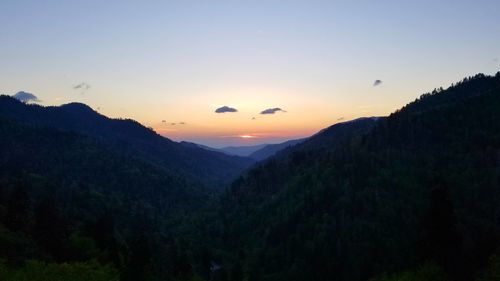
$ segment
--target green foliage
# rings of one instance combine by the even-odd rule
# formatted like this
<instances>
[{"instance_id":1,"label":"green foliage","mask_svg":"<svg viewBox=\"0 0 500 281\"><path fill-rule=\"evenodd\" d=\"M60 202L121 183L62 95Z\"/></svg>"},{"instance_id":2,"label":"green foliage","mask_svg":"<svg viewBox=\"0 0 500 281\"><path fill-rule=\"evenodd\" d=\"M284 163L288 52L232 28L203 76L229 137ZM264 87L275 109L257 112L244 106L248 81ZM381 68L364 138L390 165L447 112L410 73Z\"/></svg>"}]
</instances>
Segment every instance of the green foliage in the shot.
<instances>
[{"instance_id":1,"label":"green foliage","mask_svg":"<svg viewBox=\"0 0 500 281\"><path fill-rule=\"evenodd\" d=\"M363 281L378 276L375 281L446 281L445 274L452 280L497 280L499 263L494 256L487 268L488 259L500 245L500 189L500 74L494 77L478 75L445 90L440 89L427 94L386 118L358 120L334 126L256 166L238 178L222 196L215 196L202 185L145 154L135 150L147 146L136 142L145 131L132 122L118 122L119 132L135 135L133 143L115 143L99 132L89 132L93 123L75 125L84 135L68 131L64 124L51 127L46 123L20 123L0 116L0 257L5 261L0 268L0 280L118 280L165 280L169 281L208 280L234 281L315 280ZM157 139L151 131L146 131L147 138ZM207 168L202 175L215 172ZM189 166L194 157L183 163Z\"/></svg>"},{"instance_id":2,"label":"green foliage","mask_svg":"<svg viewBox=\"0 0 500 281\"><path fill-rule=\"evenodd\" d=\"M89 260L93 258L100 257L102 255L96 245L95 241L91 238L82 235L78 233L73 233L69 238L69 249L74 257L79 260L86 261L84 260Z\"/></svg>"},{"instance_id":3,"label":"green foliage","mask_svg":"<svg viewBox=\"0 0 500 281\"><path fill-rule=\"evenodd\" d=\"M17 265L23 262L26 257L33 255L33 250L35 243L31 240L25 234L11 231L6 228L0 223L0 260L7 260L11 264Z\"/></svg>"},{"instance_id":4,"label":"green foliage","mask_svg":"<svg viewBox=\"0 0 500 281\"><path fill-rule=\"evenodd\" d=\"M492 77L477 75L447 89L427 94L365 130L346 130L352 134L344 134L346 128L335 126L329 128L330 137L316 145L307 146L308 141L254 168L234 182L227 194L222 198L218 214L207 220L215 221L204 237L233 253L243 247L248 254L244 262L249 272L261 271L262 280L291 280L300 272L302 280L365 280L382 272L397 272L429 260L438 264L453 279L471 280L500 243L500 225L498 221L500 194L500 110L500 76ZM236 260L234 253L228 260Z\"/></svg>"},{"instance_id":5,"label":"green foliage","mask_svg":"<svg viewBox=\"0 0 500 281\"><path fill-rule=\"evenodd\" d=\"M171 260L176 260L172 252L158 253L162 249L169 248L172 240L165 241L165 236L171 236L186 216L187 211L204 205L209 195L207 189L188 181L142 159L129 156L110 149L98 141L78 135L47 128L24 125L0 117L0 204L0 256L9 264L19 264L26 260L35 259L44 262L84 262L90 259L95 259L104 264L111 264L122 273L127 271L126 265L134 261L134 256L140 256L136 244L132 242L134 226L131 221L141 221L147 234L144 238L150 246L155 259L145 267L143 273L154 278L176 276L173 269L160 273L162 268ZM174 263L168 267L191 268L191 257L185 253L187 247L183 247L178 254L185 257L181 264Z\"/></svg>"},{"instance_id":6,"label":"green foliage","mask_svg":"<svg viewBox=\"0 0 500 281\"><path fill-rule=\"evenodd\" d=\"M477 281L496 281L500 280L500 257L496 255L494 255L490 257L486 270L482 273L480 275L476 280Z\"/></svg>"},{"instance_id":7,"label":"green foliage","mask_svg":"<svg viewBox=\"0 0 500 281\"><path fill-rule=\"evenodd\" d=\"M443 270L439 267L433 264L427 264L417 268L416 270L411 270L393 274L389 275L390 276L385 275L375 278L374 278L369 281L446 281L448 280Z\"/></svg>"},{"instance_id":8,"label":"green foliage","mask_svg":"<svg viewBox=\"0 0 500 281\"><path fill-rule=\"evenodd\" d=\"M95 262L73 263L63 263L59 264L53 263L45 263L37 261L28 261L20 268L11 268L0 262L0 280L19 281L118 281L119 277L118 272L109 266L102 266Z\"/></svg>"}]
</instances>

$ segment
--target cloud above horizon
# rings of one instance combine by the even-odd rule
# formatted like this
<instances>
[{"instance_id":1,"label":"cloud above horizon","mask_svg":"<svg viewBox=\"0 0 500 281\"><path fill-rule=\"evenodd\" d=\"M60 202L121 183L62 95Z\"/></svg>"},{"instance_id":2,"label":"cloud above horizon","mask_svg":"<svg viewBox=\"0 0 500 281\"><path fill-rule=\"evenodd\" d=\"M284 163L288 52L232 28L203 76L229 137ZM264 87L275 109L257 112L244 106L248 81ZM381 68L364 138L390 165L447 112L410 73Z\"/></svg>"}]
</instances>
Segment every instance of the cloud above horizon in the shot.
<instances>
[{"instance_id":1,"label":"cloud above horizon","mask_svg":"<svg viewBox=\"0 0 500 281\"><path fill-rule=\"evenodd\" d=\"M24 103L34 102L38 102L42 101L37 98L34 94L23 91L20 91L18 92L12 96L14 98Z\"/></svg>"},{"instance_id":2,"label":"cloud above horizon","mask_svg":"<svg viewBox=\"0 0 500 281\"><path fill-rule=\"evenodd\" d=\"M286 111L280 108L268 108L270 109L266 109L260 112L260 114L275 114L277 112L286 112Z\"/></svg>"},{"instance_id":3,"label":"cloud above horizon","mask_svg":"<svg viewBox=\"0 0 500 281\"><path fill-rule=\"evenodd\" d=\"M374 81L373 86L375 87L380 85L384 82L383 81L378 79Z\"/></svg>"},{"instance_id":4,"label":"cloud above horizon","mask_svg":"<svg viewBox=\"0 0 500 281\"><path fill-rule=\"evenodd\" d=\"M217 108L215 111L215 113L219 113L234 112L238 112L238 110L234 108L226 106L224 106Z\"/></svg>"},{"instance_id":5,"label":"cloud above horizon","mask_svg":"<svg viewBox=\"0 0 500 281\"><path fill-rule=\"evenodd\" d=\"M81 92L81 94L83 94L91 88L91 86L87 83L83 82L81 83L80 83L72 87L75 90L80 90Z\"/></svg>"},{"instance_id":6,"label":"cloud above horizon","mask_svg":"<svg viewBox=\"0 0 500 281\"><path fill-rule=\"evenodd\" d=\"M167 121L166 120L162 120L162 123L164 123L170 126L182 125L186 125L187 123L182 121L180 122L173 122L167 123Z\"/></svg>"}]
</instances>

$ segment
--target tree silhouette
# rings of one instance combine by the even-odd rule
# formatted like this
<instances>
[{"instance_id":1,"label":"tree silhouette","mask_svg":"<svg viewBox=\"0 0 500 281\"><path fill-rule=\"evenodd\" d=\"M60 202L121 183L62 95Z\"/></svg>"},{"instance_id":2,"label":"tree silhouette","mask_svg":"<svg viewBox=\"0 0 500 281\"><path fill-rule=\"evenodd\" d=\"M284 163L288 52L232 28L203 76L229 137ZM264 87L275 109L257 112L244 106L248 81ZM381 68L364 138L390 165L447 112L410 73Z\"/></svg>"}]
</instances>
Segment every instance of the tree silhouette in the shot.
<instances>
[{"instance_id":1,"label":"tree silhouette","mask_svg":"<svg viewBox=\"0 0 500 281\"><path fill-rule=\"evenodd\" d=\"M29 218L30 199L27 193L23 184L17 184L11 191L7 201L6 224L10 229L14 231L18 231L26 228Z\"/></svg>"},{"instance_id":2,"label":"tree silhouette","mask_svg":"<svg viewBox=\"0 0 500 281\"><path fill-rule=\"evenodd\" d=\"M60 214L55 201L51 196L41 201L35 210L33 236L36 242L54 258L59 261L67 257L67 240L68 232L66 223Z\"/></svg>"},{"instance_id":3,"label":"tree silhouette","mask_svg":"<svg viewBox=\"0 0 500 281\"><path fill-rule=\"evenodd\" d=\"M423 230L424 228L423 251L424 258L433 260L443 267L448 274L455 276L459 273L457 266L461 253L461 239L458 231L454 209L449 189L441 185L434 189L431 193L430 207L424 219Z\"/></svg>"}]
</instances>

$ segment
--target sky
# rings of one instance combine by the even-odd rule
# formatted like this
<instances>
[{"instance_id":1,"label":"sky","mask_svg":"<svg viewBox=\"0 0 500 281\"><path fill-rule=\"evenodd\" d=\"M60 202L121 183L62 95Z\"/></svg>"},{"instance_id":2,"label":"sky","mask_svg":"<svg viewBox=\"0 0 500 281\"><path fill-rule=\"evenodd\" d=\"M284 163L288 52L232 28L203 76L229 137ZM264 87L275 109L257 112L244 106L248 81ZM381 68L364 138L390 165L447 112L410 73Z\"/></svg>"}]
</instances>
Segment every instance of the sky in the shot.
<instances>
[{"instance_id":1,"label":"sky","mask_svg":"<svg viewBox=\"0 0 500 281\"><path fill-rule=\"evenodd\" d=\"M453 1L441 0L389 1L243 0L221 1L214 0L128 1L97 0L51 1L0 0L0 94L13 95L20 91L34 94L42 105L58 105L71 102L83 102L105 115L115 118L132 118L175 141L186 140L216 147L270 143L308 136L329 125L359 117L387 115L424 93L477 73L493 74L500 70L500 0ZM238 112L215 113L222 106L233 108ZM265 109L281 108L273 114L259 114Z\"/></svg>"}]
</instances>

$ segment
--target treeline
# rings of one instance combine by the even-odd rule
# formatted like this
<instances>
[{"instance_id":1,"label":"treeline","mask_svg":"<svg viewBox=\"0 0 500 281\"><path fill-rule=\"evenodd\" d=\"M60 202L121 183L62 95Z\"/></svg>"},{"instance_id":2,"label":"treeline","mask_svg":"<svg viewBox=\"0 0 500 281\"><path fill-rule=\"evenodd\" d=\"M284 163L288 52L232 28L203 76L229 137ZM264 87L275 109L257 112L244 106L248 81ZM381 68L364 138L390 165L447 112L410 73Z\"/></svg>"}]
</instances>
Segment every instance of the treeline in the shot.
<instances>
[{"instance_id":1,"label":"treeline","mask_svg":"<svg viewBox=\"0 0 500 281\"><path fill-rule=\"evenodd\" d=\"M25 183L19 182L12 185L3 185L0 203L2 209L0 225L0 258L2 262L0 273L1 280L38 280L186 280L194 275L193 270L180 241L164 232L152 221L153 217L142 211L135 213L117 209L105 211L111 205L102 205L90 196L84 199L95 205L96 211L103 210L100 215L86 217L83 213L79 214L77 208L65 209L56 196L45 195L36 200ZM28 276L35 276L41 274L38 279L29 279ZM71 279L76 273L81 279ZM117 221L128 219L127 223Z\"/></svg>"},{"instance_id":2,"label":"treeline","mask_svg":"<svg viewBox=\"0 0 500 281\"><path fill-rule=\"evenodd\" d=\"M328 148L291 151L286 157L265 162L234 182L229 192L223 198L211 230L203 235L232 251L245 253L229 257L228 264L242 264L247 280L366 280L381 275L378 280L497 280L498 262L495 256L500 245L500 88L500 72L494 77L479 75L467 79L445 90L440 89L425 95L386 118L380 120L370 131L331 144Z\"/></svg>"},{"instance_id":3,"label":"treeline","mask_svg":"<svg viewBox=\"0 0 500 281\"><path fill-rule=\"evenodd\" d=\"M195 277L192 259L192 254L183 238L174 233L183 233L181 222L187 221L189 213L204 206L213 195L205 188L141 159L118 153L87 137L44 127L25 125L0 117L0 215L0 280L188 280Z\"/></svg>"},{"instance_id":4,"label":"treeline","mask_svg":"<svg viewBox=\"0 0 500 281\"><path fill-rule=\"evenodd\" d=\"M233 182L223 194L218 195L142 156L115 149L91 137L34 124L22 124L0 115L0 280L141 280L284 281L297 280L384 281L407 280L463 281L468 280L485 281L498 280L500 271L500 122L500 73L493 77L478 74L446 89L438 89L421 97L386 118L362 119L330 127L301 144L288 149L254 167Z\"/></svg>"}]
</instances>

